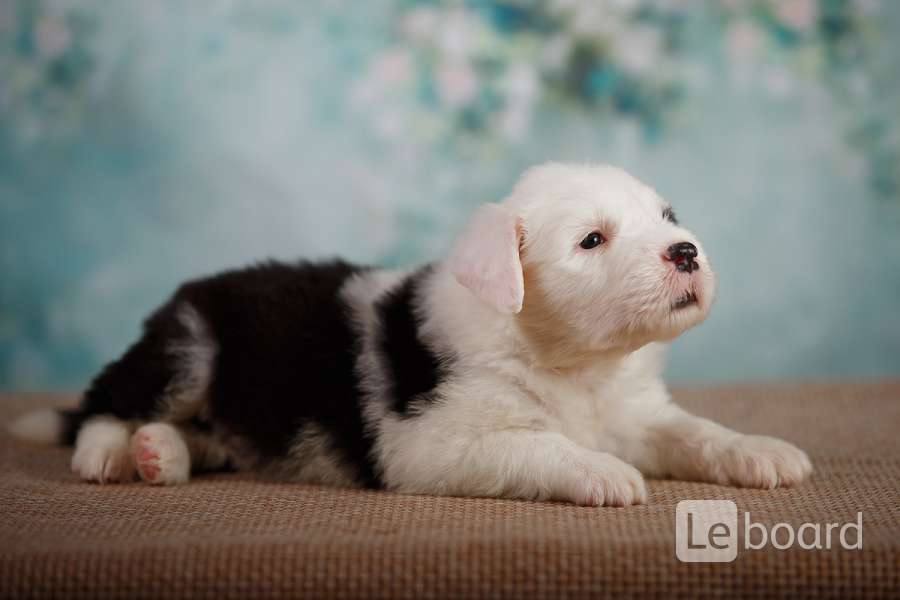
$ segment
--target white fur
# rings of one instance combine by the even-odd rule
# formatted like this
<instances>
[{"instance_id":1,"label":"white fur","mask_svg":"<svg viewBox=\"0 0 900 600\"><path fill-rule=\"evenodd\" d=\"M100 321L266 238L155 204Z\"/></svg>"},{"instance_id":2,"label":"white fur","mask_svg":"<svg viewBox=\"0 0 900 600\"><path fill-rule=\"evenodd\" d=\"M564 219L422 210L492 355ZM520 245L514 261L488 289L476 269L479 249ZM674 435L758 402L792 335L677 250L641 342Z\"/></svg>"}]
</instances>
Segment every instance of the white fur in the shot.
<instances>
[{"instance_id":1,"label":"white fur","mask_svg":"<svg viewBox=\"0 0 900 600\"><path fill-rule=\"evenodd\" d=\"M602 166L573 166L550 164L527 171L509 198L494 211L479 212L449 264L441 266L423 293L422 336L455 360L453 371L438 391L438 400L414 418L401 418L384 408L389 402L384 370L373 339L378 326L370 305L386 292L384 273L359 276L348 290L364 340L359 370L366 381L368 423L377 431L375 450L387 488L404 492L556 499L587 505L624 505L646 501L641 473L764 488L797 483L812 470L806 454L785 442L757 436L743 436L706 420L688 415L672 403L661 377L664 343L705 318L715 293L715 279L703 248L692 233L662 218L665 202L651 189L617 168ZM685 240L699 248L698 271L683 273L664 257L669 246ZM584 250L578 244L591 231L601 231L608 241L598 249ZM689 290L697 295L697 305L675 310L673 304ZM516 296L521 281L523 298Z\"/></svg>"},{"instance_id":2,"label":"white fur","mask_svg":"<svg viewBox=\"0 0 900 600\"><path fill-rule=\"evenodd\" d=\"M206 395L212 376L214 361L219 348L209 332L205 321L193 306L185 302L178 307L177 318L187 331L188 335L168 347L167 352L177 359L182 369L167 387L163 395L166 406L162 412L169 420L183 421L195 416L205 408Z\"/></svg>"},{"instance_id":3,"label":"white fur","mask_svg":"<svg viewBox=\"0 0 900 600\"><path fill-rule=\"evenodd\" d=\"M83 479L100 483L126 482L134 478L134 469L129 450L130 427L124 421L108 416L99 416L86 421L79 430L76 440L74 453L71 462L71 469Z\"/></svg>"},{"instance_id":4,"label":"white fur","mask_svg":"<svg viewBox=\"0 0 900 600\"><path fill-rule=\"evenodd\" d=\"M22 415L9 426L10 433L15 437L22 440L48 444L59 442L63 431L64 421L59 412L53 409L42 409Z\"/></svg>"}]
</instances>

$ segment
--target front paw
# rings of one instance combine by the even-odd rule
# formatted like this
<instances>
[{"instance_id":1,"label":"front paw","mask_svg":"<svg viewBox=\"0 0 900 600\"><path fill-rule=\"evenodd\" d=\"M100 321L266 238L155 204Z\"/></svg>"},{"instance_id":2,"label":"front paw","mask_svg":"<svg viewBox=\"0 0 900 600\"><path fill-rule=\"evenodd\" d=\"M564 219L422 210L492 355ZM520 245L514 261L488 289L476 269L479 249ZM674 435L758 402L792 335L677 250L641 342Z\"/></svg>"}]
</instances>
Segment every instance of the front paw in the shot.
<instances>
[{"instance_id":1,"label":"front paw","mask_svg":"<svg viewBox=\"0 0 900 600\"><path fill-rule=\"evenodd\" d=\"M641 473L635 468L614 456L606 454L596 454L589 457L574 475L571 487L566 499L582 506L611 506L622 507L630 505L646 503L647 497L646 487Z\"/></svg>"},{"instance_id":2,"label":"front paw","mask_svg":"<svg viewBox=\"0 0 900 600\"><path fill-rule=\"evenodd\" d=\"M771 489L781 486L789 486L799 483L811 473L812 466L808 457L802 450L782 440L766 436L742 435L729 444L722 452L717 463L717 479L719 483L727 483L743 487Z\"/></svg>"}]
</instances>

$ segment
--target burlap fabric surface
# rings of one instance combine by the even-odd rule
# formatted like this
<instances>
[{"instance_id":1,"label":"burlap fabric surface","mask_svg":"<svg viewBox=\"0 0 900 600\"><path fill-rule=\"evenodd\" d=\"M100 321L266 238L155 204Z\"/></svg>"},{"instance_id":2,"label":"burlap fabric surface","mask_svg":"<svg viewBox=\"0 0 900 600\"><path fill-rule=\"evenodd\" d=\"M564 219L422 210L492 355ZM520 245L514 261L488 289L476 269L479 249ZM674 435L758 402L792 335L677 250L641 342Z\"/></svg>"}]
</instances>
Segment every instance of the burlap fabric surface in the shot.
<instances>
[{"instance_id":1,"label":"burlap fabric surface","mask_svg":"<svg viewBox=\"0 0 900 600\"><path fill-rule=\"evenodd\" d=\"M887 382L742 386L676 391L676 397L685 407L745 432L779 435L808 450L817 469L811 480L796 489L761 491L682 482L650 481L650 504L625 509L576 507L562 504L464 498L420 497L377 492L267 483L246 475L200 476L184 487L154 488L138 484L100 486L82 483L68 470L70 450L14 443L4 436L0 440L0 597L23 598L410 598L490 597L494 598L667 597L899 597L900 581L900 381ZM847 523L863 512L863 550L741 550L732 563L680 563L675 556L675 505L681 499L732 499L758 523ZM71 397L42 395L0 397L0 419L5 420L37 405L71 403Z\"/></svg>"}]
</instances>

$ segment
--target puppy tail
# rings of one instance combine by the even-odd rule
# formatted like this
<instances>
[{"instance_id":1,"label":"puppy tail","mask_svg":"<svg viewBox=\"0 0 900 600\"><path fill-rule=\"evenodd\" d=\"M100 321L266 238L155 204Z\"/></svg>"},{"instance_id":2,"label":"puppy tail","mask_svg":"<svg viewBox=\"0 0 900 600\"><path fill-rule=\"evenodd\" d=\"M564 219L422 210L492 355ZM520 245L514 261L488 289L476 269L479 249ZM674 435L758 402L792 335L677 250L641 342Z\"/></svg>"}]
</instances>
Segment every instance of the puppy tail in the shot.
<instances>
[{"instance_id":1,"label":"puppy tail","mask_svg":"<svg viewBox=\"0 0 900 600\"><path fill-rule=\"evenodd\" d=\"M76 431L82 419L82 413L77 410L65 410L45 408L27 413L14 420L8 427L10 434L15 438L26 441L45 444L56 444L71 443L72 432Z\"/></svg>"}]
</instances>

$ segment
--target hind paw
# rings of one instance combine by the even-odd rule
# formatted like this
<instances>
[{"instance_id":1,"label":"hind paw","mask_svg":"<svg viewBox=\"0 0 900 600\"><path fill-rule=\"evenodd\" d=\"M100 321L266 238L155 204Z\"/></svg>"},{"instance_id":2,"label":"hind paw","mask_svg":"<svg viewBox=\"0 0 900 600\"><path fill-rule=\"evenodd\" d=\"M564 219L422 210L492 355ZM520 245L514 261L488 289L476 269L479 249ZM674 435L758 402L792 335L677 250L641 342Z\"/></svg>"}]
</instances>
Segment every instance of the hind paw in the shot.
<instances>
[{"instance_id":1,"label":"hind paw","mask_svg":"<svg viewBox=\"0 0 900 600\"><path fill-rule=\"evenodd\" d=\"M131 481L134 477L134 467L128 445L128 428L122 423L114 419L98 418L84 425L78 435L75 452L71 461L71 469L83 479L100 483L110 483Z\"/></svg>"},{"instance_id":2,"label":"hind paw","mask_svg":"<svg viewBox=\"0 0 900 600\"><path fill-rule=\"evenodd\" d=\"M79 475L82 479L102 483L111 483L132 481L134 477L134 467L127 446L119 448L94 447L81 449L73 455L71 465L72 471Z\"/></svg>"},{"instance_id":3,"label":"hind paw","mask_svg":"<svg viewBox=\"0 0 900 600\"><path fill-rule=\"evenodd\" d=\"M174 426L163 423L154 423L140 427L132 437L131 448L133 459L142 480L151 484L172 485L188 482L190 474L190 455L186 444L182 436Z\"/></svg>"}]
</instances>

